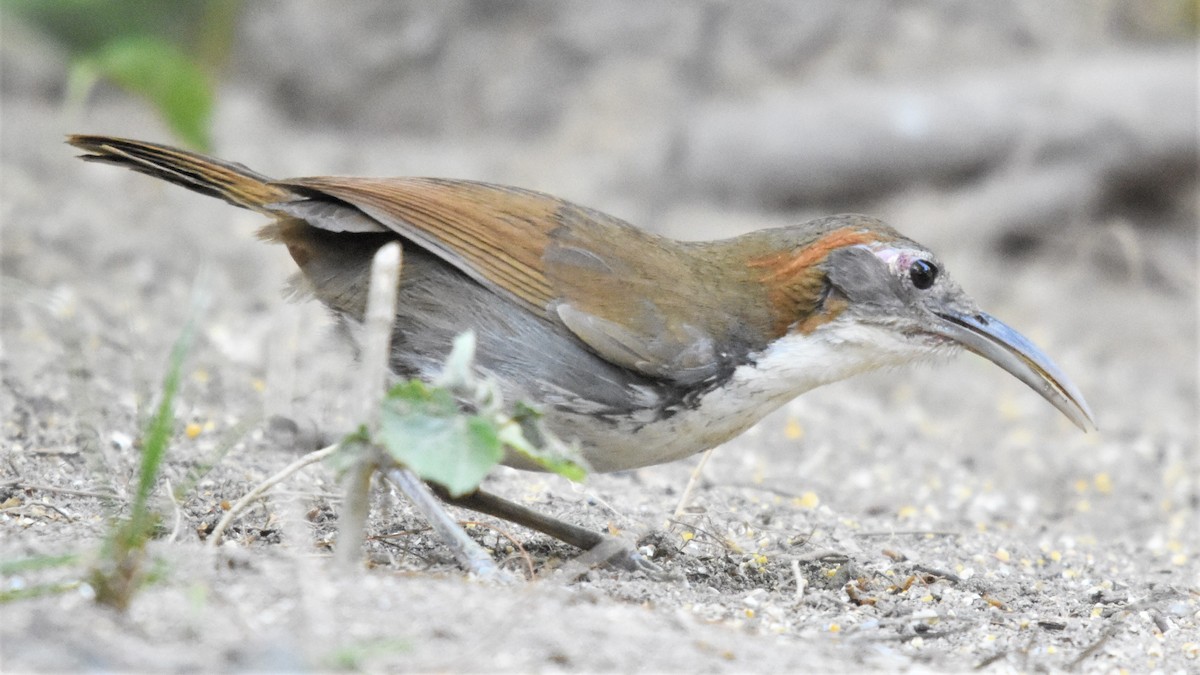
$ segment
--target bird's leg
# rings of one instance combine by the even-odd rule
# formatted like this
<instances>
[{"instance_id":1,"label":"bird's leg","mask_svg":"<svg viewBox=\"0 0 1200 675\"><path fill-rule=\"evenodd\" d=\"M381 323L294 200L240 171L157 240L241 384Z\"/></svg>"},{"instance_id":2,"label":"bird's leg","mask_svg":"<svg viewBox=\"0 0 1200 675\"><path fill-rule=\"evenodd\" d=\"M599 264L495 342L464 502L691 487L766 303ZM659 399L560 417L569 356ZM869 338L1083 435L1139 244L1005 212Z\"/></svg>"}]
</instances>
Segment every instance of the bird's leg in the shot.
<instances>
[{"instance_id":1,"label":"bird's leg","mask_svg":"<svg viewBox=\"0 0 1200 675\"><path fill-rule=\"evenodd\" d=\"M622 539L590 530L549 516L480 489L469 494L457 497L450 496L443 488L431 485L438 496L448 503L506 520L540 532L571 545L586 551L603 550L597 548L603 546L613 549L613 554L605 556L604 562L635 571L639 570L657 572L659 568L641 555L632 544Z\"/></svg>"},{"instance_id":2,"label":"bird's leg","mask_svg":"<svg viewBox=\"0 0 1200 675\"><path fill-rule=\"evenodd\" d=\"M564 521L556 519L480 489L464 496L452 497L443 488L432 486L439 497L448 503L513 522L543 533L583 550L588 550L604 542L604 535Z\"/></svg>"}]
</instances>

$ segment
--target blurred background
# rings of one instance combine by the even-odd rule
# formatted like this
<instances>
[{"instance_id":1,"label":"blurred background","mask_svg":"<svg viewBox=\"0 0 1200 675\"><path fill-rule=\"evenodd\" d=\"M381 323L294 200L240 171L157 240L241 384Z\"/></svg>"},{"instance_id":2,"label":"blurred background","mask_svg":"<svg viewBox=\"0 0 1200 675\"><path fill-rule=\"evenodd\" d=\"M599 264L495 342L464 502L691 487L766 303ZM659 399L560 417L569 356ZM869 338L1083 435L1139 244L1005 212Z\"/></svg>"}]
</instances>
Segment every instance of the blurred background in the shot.
<instances>
[{"instance_id":1,"label":"blurred background","mask_svg":"<svg viewBox=\"0 0 1200 675\"><path fill-rule=\"evenodd\" d=\"M183 141L235 157L275 174L350 173L446 175L516 183L598 206L648 228L694 239L835 211L871 211L909 230L923 223L947 240L982 238L998 252L1020 255L1085 225L1119 247L1130 236L1124 225L1192 222L1196 189L1196 42L1198 4L1193 0L1112 1L896 2L564 2L538 1L360 2L335 6L320 1L4 0L2 94L10 112L31 100L61 105L87 130ZM133 96L160 112L156 120L104 117L104 110ZM763 223L714 216L710 206L749 214Z\"/></svg>"},{"instance_id":2,"label":"blurred background","mask_svg":"<svg viewBox=\"0 0 1200 675\"><path fill-rule=\"evenodd\" d=\"M876 539L855 539L855 529L954 531L956 540L901 542L914 557L949 569L961 559L1009 581L997 597L1070 599L1080 608L1043 607L1046 616L1087 616L1097 578L1140 597L1164 586L1200 588L1200 477L1197 316L1198 0L905 0L899 1L397 0L0 0L0 481L13 475L87 488L107 481L124 490L137 468L136 440L159 389L168 352L190 314L192 288L202 286L212 296L178 401L179 429L167 471L178 486L188 465L214 467L189 503L189 526L214 518L215 508L354 421L339 414L350 387L349 357L319 305L281 302L280 289L294 265L284 250L253 241L261 217L129 172L77 162L62 136L74 132L114 134L204 148L269 175L421 175L486 180L545 191L678 238L715 238L849 210L878 216L935 251L981 306L1028 335L1059 363L1089 399L1102 432L1083 435L1021 383L967 355L943 366L873 374L804 395L713 456L695 499L713 531L738 536L743 519L774 528L767 554L792 554L797 534L864 560L878 558ZM661 529L695 463L684 461L630 473L590 477L583 487L543 476L497 471L489 486L593 528ZM95 506L90 518L46 530L18 523L0 537L0 547L92 538L104 512ZM1063 551L1063 562L1096 578L1075 578L1051 564L1034 572L1006 564ZM38 627L12 642L41 639L52 654L70 629ZM293 419L298 441L271 440L270 416ZM723 600L744 618L738 587L724 586ZM1025 630L1013 631L1014 652L1032 653ZM855 658L878 647L846 642ZM231 625L223 614L196 625ZM1162 637L1147 623L1138 640ZM195 650L193 632L176 643Z\"/></svg>"}]
</instances>

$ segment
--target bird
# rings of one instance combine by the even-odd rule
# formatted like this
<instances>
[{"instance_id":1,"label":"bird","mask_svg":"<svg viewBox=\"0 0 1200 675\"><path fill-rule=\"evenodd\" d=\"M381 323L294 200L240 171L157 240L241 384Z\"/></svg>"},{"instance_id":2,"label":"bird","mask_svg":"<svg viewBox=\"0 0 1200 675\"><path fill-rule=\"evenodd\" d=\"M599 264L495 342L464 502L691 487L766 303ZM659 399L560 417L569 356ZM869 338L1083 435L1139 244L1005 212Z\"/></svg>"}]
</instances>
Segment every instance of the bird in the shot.
<instances>
[{"instance_id":1,"label":"bird","mask_svg":"<svg viewBox=\"0 0 1200 675\"><path fill-rule=\"evenodd\" d=\"M81 159L125 167L270 217L258 237L284 245L299 270L299 280L351 336L364 318L371 259L380 246L396 240L404 251L389 367L398 378L436 379L456 336L473 329L477 340L477 371L497 383L505 400L535 403L552 433L575 443L594 472L623 471L677 460L726 443L792 399L814 388L870 371L934 359L964 349L989 360L1033 389L1085 432L1095 428L1094 416L1079 390L1044 352L1014 329L980 309L946 271L938 255L874 217L854 214L834 215L714 241L683 242L647 232L605 213L536 191L477 181L436 178L311 177L272 179L242 165L163 144L99 135L70 135L66 142L83 151ZM583 549L597 547L606 536L548 516L480 489L470 495L442 499L528 526ZM538 469L511 452L503 462L520 469Z\"/></svg>"}]
</instances>

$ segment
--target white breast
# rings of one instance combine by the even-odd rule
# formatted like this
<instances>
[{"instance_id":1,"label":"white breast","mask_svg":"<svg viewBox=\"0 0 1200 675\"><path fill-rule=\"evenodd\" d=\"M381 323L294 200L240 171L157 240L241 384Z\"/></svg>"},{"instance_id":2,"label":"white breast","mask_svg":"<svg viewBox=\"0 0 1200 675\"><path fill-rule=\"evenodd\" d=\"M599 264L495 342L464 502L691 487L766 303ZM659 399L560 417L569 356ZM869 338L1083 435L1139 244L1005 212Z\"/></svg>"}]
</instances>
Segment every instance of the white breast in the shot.
<instances>
[{"instance_id":1,"label":"white breast","mask_svg":"<svg viewBox=\"0 0 1200 675\"><path fill-rule=\"evenodd\" d=\"M900 365L935 354L934 348L880 328L840 319L824 325L808 335L793 333L778 339L756 357L754 363L738 367L727 383L705 394L694 406L676 411L673 415L643 424L631 420L614 423L585 415L555 414L547 420L562 438L578 438L585 456L595 471L604 472L630 469L675 460L716 446L733 438L794 397L819 386L882 367Z\"/></svg>"}]
</instances>

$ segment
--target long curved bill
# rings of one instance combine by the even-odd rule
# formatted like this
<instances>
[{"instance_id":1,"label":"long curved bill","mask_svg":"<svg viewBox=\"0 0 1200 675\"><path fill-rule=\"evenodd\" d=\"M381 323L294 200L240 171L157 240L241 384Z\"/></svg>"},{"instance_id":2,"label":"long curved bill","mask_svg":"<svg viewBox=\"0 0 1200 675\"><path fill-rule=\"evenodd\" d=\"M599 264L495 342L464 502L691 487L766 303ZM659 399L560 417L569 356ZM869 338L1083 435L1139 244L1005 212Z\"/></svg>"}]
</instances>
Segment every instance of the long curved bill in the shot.
<instances>
[{"instance_id":1,"label":"long curved bill","mask_svg":"<svg viewBox=\"0 0 1200 675\"><path fill-rule=\"evenodd\" d=\"M1096 428L1092 412L1077 388L1046 354L1021 334L997 319L985 313L965 314L939 312L938 316L943 320L933 331L953 340L973 352L987 359L1019 379L1037 392L1085 432Z\"/></svg>"}]
</instances>

